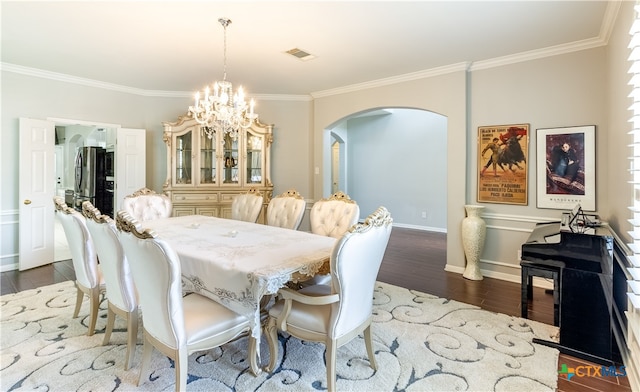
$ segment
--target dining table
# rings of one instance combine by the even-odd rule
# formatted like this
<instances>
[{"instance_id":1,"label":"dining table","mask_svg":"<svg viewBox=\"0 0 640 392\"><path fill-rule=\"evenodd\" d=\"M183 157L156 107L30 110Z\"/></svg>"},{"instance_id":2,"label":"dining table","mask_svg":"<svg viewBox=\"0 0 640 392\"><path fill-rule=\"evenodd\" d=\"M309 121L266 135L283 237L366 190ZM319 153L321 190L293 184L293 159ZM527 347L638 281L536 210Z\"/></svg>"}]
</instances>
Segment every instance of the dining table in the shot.
<instances>
[{"instance_id":1,"label":"dining table","mask_svg":"<svg viewBox=\"0 0 640 392\"><path fill-rule=\"evenodd\" d=\"M156 232L159 238L167 242L180 258L183 292L194 292L212 299L226 307L247 317L250 321L251 333L259 345L261 334L261 312L263 299L267 299L290 282L303 281L328 270L329 259L336 239L308 232L237 220L198 215L190 215L142 221L142 227ZM260 371L252 359L252 370L256 373Z\"/></svg>"}]
</instances>

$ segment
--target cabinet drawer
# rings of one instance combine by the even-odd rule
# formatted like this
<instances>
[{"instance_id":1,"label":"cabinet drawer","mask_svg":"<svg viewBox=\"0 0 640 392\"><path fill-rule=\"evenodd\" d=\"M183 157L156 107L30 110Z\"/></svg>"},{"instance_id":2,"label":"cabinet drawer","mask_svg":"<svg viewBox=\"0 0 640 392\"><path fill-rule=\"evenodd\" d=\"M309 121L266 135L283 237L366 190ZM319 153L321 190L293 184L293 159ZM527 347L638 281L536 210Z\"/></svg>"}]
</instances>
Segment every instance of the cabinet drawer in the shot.
<instances>
[{"instance_id":1,"label":"cabinet drawer","mask_svg":"<svg viewBox=\"0 0 640 392\"><path fill-rule=\"evenodd\" d=\"M174 206L172 216L176 217L194 215L196 210L192 207L178 207Z\"/></svg>"},{"instance_id":2,"label":"cabinet drawer","mask_svg":"<svg viewBox=\"0 0 640 392\"><path fill-rule=\"evenodd\" d=\"M222 202L231 202L235 196L239 195L240 193L241 192L237 192L235 193L222 193L220 197Z\"/></svg>"},{"instance_id":3,"label":"cabinet drawer","mask_svg":"<svg viewBox=\"0 0 640 392\"><path fill-rule=\"evenodd\" d=\"M173 202L218 202L218 193L174 193L172 199Z\"/></svg>"},{"instance_id":4,"label":"cabinet drawer","mask_svg":"<svg viewBox=\"0 0 640 392\"><path fill-rule=\"evenodd\" d=\"M215 207L197 207L196 210L196 214L205 216L218 217L219 215L219 208Z\"/></svg>"}]
</instances>

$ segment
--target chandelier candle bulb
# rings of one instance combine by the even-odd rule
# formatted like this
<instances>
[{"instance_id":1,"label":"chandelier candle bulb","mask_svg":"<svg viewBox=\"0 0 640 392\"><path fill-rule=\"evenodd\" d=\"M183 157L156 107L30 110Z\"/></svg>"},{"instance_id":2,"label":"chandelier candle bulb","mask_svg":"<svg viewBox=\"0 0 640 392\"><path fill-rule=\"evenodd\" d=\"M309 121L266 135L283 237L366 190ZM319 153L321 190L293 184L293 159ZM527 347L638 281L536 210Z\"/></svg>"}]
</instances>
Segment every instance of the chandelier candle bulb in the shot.
<instances>
[{"instance_id":1,"label":"chandelier candle bulb","mask_svg":"<svg viewBox=\"0 0 640 392\"><path fill-rule=\"evenodd\" d=\"M202 130L210 139L218 132L223 135L228 135L235 140L239 130L248 128L257 120L258 115L254 113L254 102L252 99L249 106L245 100L245 92L241 86L234 92L232 85L226 78L226 69L227 61L226 51L227 47L226 34L226 29L232 21L224 17L217 20L224 28L224 69L222 81L216 81L213 85L213 95L210 95L210 89L208 85L204 92L204 99L200 101L200 92L196 96L195 106L189 108L188 114L197 121L198 124L202 125Z\"/></svg>"}]
</instances>

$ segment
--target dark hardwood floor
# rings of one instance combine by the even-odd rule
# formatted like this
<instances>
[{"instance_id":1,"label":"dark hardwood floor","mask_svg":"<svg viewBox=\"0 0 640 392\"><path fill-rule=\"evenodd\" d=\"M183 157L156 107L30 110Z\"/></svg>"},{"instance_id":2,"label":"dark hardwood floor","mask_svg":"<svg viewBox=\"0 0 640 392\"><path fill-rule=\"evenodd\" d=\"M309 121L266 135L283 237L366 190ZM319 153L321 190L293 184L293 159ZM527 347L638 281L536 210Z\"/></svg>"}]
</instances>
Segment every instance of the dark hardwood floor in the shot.
<instances>
[{"instance_id":1,"label":"dark hardwood floor","mask_svg":"<svg viewBox=\"0 0 640 392\"><path fill-rule=\"evenodd\" d=\"M488 278L478 281L465 280L460 274L443 271L446 260L446 234L399 228L394 228L378 277L380 281L458 301L476 305L486 310L520 317L520 284ZM71 260L66 260L23 272L11 271L0 274L0 291L2 295L69 280L74 280L75 276ZM597 391L631 392L627 377L574 377L569 381L563 376L558 377L558 392ZM553 297L540 288L534 288L533 300L528 309L529 319L553 325ZM599 366L589 362L560 353L558 365L565 364L569 367L588 366Z\"/></svg>"}]
</instances>

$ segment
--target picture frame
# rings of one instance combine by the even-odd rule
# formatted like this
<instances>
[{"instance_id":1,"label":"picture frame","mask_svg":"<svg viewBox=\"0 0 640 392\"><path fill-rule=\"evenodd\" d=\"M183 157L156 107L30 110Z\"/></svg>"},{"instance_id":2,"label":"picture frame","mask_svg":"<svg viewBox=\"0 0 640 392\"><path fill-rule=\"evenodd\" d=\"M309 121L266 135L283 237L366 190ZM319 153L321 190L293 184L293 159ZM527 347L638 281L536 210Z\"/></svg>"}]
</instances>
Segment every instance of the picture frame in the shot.
<instances>
[{"instance_id":1,"label":"picture frame","mask_svg":"<svg viewBox=\"0 0 640 392\"><path fill-rule=\"evenodd\" d=\"M478 167L477 196L478 202L507 204L528 205L528 170L527 166L529 145L529 124L512 124L510 125L486 126L478 127Z\"/></svg>"},{"instance_id":2,"label":"picture frame","mask_svg":"<svg viewBox=\"0 0 640 392\"><path fill-rule=\"evenodd\" d=\"M585 211L595 211L596 207L595 144L595 125L578 126L537 129L536 135L537 145L537 208L543 208L572 210L578 203Z\"/></svg>"}]
</instances>

